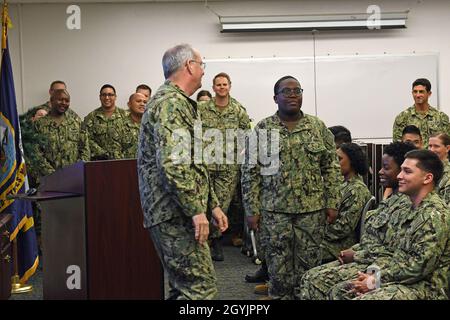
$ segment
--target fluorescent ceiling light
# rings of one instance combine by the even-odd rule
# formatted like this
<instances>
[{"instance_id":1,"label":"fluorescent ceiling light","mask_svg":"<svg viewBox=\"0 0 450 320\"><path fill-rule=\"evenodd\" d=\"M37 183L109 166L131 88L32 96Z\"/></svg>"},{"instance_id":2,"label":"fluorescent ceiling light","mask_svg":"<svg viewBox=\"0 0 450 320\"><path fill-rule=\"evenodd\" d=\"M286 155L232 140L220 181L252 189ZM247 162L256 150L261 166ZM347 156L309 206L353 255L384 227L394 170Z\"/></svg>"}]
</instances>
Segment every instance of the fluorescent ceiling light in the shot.
<instances>
[{"instance_id":1,"label":"fluorescent ceiling light","mask_svg":"<svg viewBox=\"0 0 450 320\"><path fill-rule=\"evenodd\" d=\"M381 29L406 28L407 12L398 12L396 13L380 13L380 20L375 20L372 15L366 14L349 14L297 16L226 16L220 17L220 22L222 26L221 32L253 32L262 31L266 32L275 31L301 31L324 30L351 30L374 29L378 26Z\"/></svg>"}]
</instances>

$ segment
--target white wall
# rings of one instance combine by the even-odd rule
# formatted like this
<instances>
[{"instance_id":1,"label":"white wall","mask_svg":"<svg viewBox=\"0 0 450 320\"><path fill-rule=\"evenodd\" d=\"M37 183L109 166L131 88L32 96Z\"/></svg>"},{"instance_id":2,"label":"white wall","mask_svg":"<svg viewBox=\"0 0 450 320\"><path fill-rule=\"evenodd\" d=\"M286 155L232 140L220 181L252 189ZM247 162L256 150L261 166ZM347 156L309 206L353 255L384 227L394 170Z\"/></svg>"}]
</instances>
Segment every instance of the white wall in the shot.
<instances>
[{"instance_id":1,"label":"white wall","mask_svg":"<svg viewBox=\"0 0 450 320\"><path fill-rule=\"evenodd\" d=\"M145 82L155 89L163 82L161 59L163 52L169 47L181 42L187 42L199 49L205 59L235 58L298 57L311 57L314 53L311 33L291 32L277 33L221 34L218 17L205 7L203 2L152 2L145 3L81 3L81 30L67 30L66 25L66 9L69 4L9 4L14 27L10 32L10 39L19 109L23 111L34 105L46 101L48 86L52 80L61 79L67 82L72 98L72 106L82 117L99 105L98 90L103 83L115 84L118 93L118 105L124 107L128 96L138 83ZM322 32L316 35L316 52L317 56L365 54L372 55L384 54L435 53L440 54L438 79L440 108L450 114L450 65L450 6L447 0L397 1L331 0L297 1L208 1L209 6L220 15L297 14L365 12L369 4L379 5L384 12L409 10L407 29L399 30L357 31L338 31ZM405 91L405 107L412 103L408 82ZM379 93L380 104L390 97ZM353 95L350 87L343 95ZM204 83L204 87L210 89L210 83Z\"/></svg>"}]
</instances>

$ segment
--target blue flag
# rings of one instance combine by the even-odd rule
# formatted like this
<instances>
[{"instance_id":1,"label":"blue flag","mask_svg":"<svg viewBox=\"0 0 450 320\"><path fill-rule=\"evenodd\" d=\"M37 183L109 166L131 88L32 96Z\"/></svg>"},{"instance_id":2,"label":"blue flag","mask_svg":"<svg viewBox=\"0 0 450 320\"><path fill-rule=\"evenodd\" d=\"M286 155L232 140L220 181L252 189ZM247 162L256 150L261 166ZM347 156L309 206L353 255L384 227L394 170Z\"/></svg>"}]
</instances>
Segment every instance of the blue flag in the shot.
<instances>
[{"instance_id":1,"label":"blue flag","mask_svg":"<svg viewBox=\"0 0 450 320\"><path fill-rule=\"evenodd\" d=\"M19 273L20 283L25 283L29 277L33 275L37 268L39 261L37 241L34 226L33 214L31 202L24 200L19 200L9 199L8 196L23 193L25 193L26 181L27 180L21 140L20 130L17 110L12 69L8 46L6 36L6 22L3 21L2 57L1 61L0 78L0 186L0 213L12 214L12 221L10 224L10 241L17 239L18 275Z\"/></svg>"}]
</instances>

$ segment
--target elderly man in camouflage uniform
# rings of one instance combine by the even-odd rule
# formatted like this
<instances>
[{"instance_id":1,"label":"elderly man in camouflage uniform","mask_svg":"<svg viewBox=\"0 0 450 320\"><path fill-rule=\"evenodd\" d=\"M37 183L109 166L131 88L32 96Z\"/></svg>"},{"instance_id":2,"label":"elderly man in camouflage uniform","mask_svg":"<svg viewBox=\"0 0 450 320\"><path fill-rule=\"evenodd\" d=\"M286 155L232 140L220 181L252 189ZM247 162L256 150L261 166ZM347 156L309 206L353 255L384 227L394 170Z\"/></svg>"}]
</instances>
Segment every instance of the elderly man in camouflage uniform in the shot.
<instances>
[{"instance_id":1,"label":"elderly man in camouflage uniform","mask_svg":"<svg viewBox=\"0 0 450 320\"><path fill-rule=\"evenodd\" d=\"M245 109L237 100L230 96L231 82L229 75L223 72L216 75L213 80L213 90L215 93L215 97L209 101L201 102L198 106L201 117L203 130L207 136L210 133L221 133L222 142L217 146L216 136L212 136L211 143L215 143L219 150L213 150L216 152L209 162L208 169L213 187L223 210L227 215L230 204L238 184L239 174L239 166L237 163L238 155L243 150L238 150L237 143L235 144L234 140L227 141L227 132L238 134L239 128L243 132L250 129L250 120ZM213 260L220 261L224 260L223 252L220 241L221 233L213 226L211 226L211 255ZM232 151L232 154L227 154L228 149ZM232 217L236 227L236 218ZM231 143L233 148L229 148ZM227 162L230 158L231 163ZM203 142L207 144L208 140ZM243 215L240 220L243 221ZM231 223L231 217L229 221Z\"/></svg>"},{"instance_id":2,"label":"elderly man in camouflage uniform","mask_svg":"<svg viewBox=\"0 0 450 320\"><path fill-rule=\"evenodd\" d=\"M447 299L445 291L448 287L447 276L450 259L449 228L449 210L445 203L433 190L442 175L443 167L441 162L437 155L428 150L415 150L407 153L399 178L399 191L407 195L413 204L409 207L393 211L386 226L385 236L378 255L370 263L381 271L380 277L381 285L376 286L375 274L360 272L355 274L353 280L340 283L333 287L331 291L331 299L386 300Z\"/></svg>"},{"instance_id":3,"label":"elderly man in camouflage uniform","mask_svg":"<svg viewBox=\"0 0 450 320\"><path fill-rule=\"evenodd\" d=\"M412 93L415 104L396 116L393 126L393 141L401 141L402 137L402 132L405 127L409 125L414 125L420 130L424 144L424 148L428 148L429 137L434 134L439 133L445 133L450 135L450 125L448 115L429 105L428 100L432 93L430 80L424 79L416 79L412 85Z\"/></svg>"},{"instance_id":4,"label":"elderly man in camouflage uniform","mask_svg":"<svg viewBox=\"0 0 450 320\"><path fill-rule=\"evenodd\" d=\"M166 51L163 57L163 67L166 81L156 92L143 116L138 149L138 170L140 195L144 216L144 227L148 228L153 242L168 275L170 290L169 299L214 299L217 294L216 277L207 242L209 231L209 222L206 216L208 202L220 231L225 231L228 226L227 217L218 206L217 198L211 187L206 165L193 159L194 147L201 140L194 132L194 123L200 120L196 102L189 98L201 85L204 65L200 53L187 44L174 47Z\"/></svg>"},{"instance_id":5,"label":"elderly man in camouflage uniform","mask_svg":"<svg viewBox=\"0 0 450 320\"><path fill-rule=\"evenodd\" d=\"M247 160L242 169L242 187L244 203L250 228L257 229L260 214L262 217L262 227L267 237L265 257L269 273L269 295L274 299L293 299L302 274L307 270L319 264L321 260L320 245L323 239L326 222L333 223L336 218L340 197L340 175L333 136L322 121L315 117L305 114L300 110L302 103L302 90L299 81L291 76L286 76L277 81L274 88L274 99L279 108L277 113L259 122L255 129L256 135L259 140L259 161ZM273 157L271 162L261 158L261 153ZM258 152L249 147L247 156ZM267 137L265 129L270 131L270 137ZM279 133L279 140L275 138ZM264 146L265 141L269 142Z\"/></svg>"},{"instance_id":6,"label":"elderly man in camouflage uniform","mask_svg":"<svg viewBox=\"0 0 450 320\"><path fill-rule=\"evenodd\" d=\"M66 90L62 89L53 92L50 100L51 104L51 108L47 116L38 119L35 123L36 134L45 136L46 140L42 142L37 150L37 158L36 165L40 176L49 175L58 169L76 162L80 160L89 161L90 155L87 134L81 128L82 121L76 113L68 111L70 104L70 95Z\"/></svg>"},{"instance_id":7,"label":"elderly man in camouflage uniform","mask_svg":"<svg viewBox=\"0 0 450 320\"><path fill-rule=\"evenodd\" d=\"M137 149L140 126L143 114L148 100L143 94L139 93L133 93L129 98L128 105L129 109L129 113L126 124L127 129L126 132L127 145L125 150L125 158L136 158L137 154Z\"/></svg>"},{"instance_id":8,"label":"elderly man in camouflage uniform","mask_svg":"<svg viewBox=\"0 0 450 320\"><path fill-rule=\"evenodd\" d=\"M126 111L116 106L116 90L111 84L106 84L101 87L100 95L101 106L90 113L84 118L84 125L89 136L89 142L92 160L125 159L127 128L126 124L127 120L127 115Z\"/></svg>"}]
</instances>

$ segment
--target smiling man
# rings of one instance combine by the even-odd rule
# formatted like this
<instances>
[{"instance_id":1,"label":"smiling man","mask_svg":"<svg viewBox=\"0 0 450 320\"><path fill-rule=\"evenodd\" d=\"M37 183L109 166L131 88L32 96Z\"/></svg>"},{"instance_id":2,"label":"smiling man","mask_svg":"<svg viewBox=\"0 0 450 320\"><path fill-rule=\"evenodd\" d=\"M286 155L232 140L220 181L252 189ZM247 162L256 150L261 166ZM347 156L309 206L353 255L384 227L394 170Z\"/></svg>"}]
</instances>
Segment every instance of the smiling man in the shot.
<instances>
[{"instance_id":1,"label":"smiling man","mask_svg":"<svg viewBox=\"0 0 450 320\"><path fill-rule=\"evenodd\" d=\"M101 87L99 95L101 106L87 115L84 120L84 125L88 134L92 160L108 160L125 158L125 152L127 147L126 138L127 133L126 128L127 115L126 111L116 106L116 99L117 97L115 88L111 84L106 84Z\"/></svg>"},{"instance_id":2,"label":"smiling man","mask_svg":"<svg viewBox=\"0 0 450 320\"><path fill-rule=\"evenodd\" d=\"M38 134L45 135L46 138L45 143L41 143L37 149L37 156L39 160L35 162L40 176L44 176L52 173L56 170L63 167L74 163L80 160L89 161L90 155L87 134L81 128L81 118L74 112L68 112L70 105L70 94L64 89L60 89L54 91L50 99L51 108L47 116L42 117L35 121L35 128Z\"/></svg>"},{"instance_id":3,"label":"smiling man","mask_svg":"<svg viewBox=\"0 0 450 320\"><path fill-rule=\"evenodd\" d=\"M279 167L274 170L260 170L268 167L261 158L256 165L248 161L243 165L241 181L244 205L250 229L261 229L262 244L265 248L265 256L269 277L269 294L272 299L295 299L301 276L309 269L318 265L322 259L320 245L323 239L326 223L334 223L340 199L340 188L341 180L335 145L332 134L320 119L302 112L303 90L298 80L290 75L279 79L274 86L274 100L279 110L272 116L261 120L254 129L259 140L259 146L271 151L277 149L272 147L278 144ZM279 139L272 133L269 138L265 134L266 130L279 133ZM255 154L254 150L249 149L248 154ZM269 141L264 148L264 143Z\"/></svg>"},{"instance_id":4,"label":"smiling man","mask_svg":"<svg viewBox=\"0 0 450 320\"><path fill-rule=\"evenodd\" d=\"M445 203L434 191L436 185L443 173L443 165L437 155L428 150L415 150L407 153L398 176L399 191L409 197L411 205L391 212L386 228L382 249L372 262L372 266L376 266L381 272L379 289L375 285L375 276L369 273L359 272L356 279L338 284L331 290L331 298L336 299L385 300L447 299L445 291L448 287L447 274L450 252L448 241L449 237L449 210Z\"/></svg>"},{"instance_id":5,"label":"smiling man","mask_svg":"<svg viewBox=\"0 0 450 320\"><path fill-rule=\"evenodd\" d=\"M231 84L231 80L228 74L223 72L216 75L213 80L213 89L215 96L209 101L203 102L198 105L202 121L202 126L206 133L214 130L221 135L223 143L220 146L221 153L218 157L219 161L214 161L208 165L208 170L214 190L222 207L223 211L228 215L228 211L232 199L237 190L238 182L240 175L240 167L237 163L237 155L242 151L237 149L236 143L232 148L228 148L227 143L227 131L234 131L235 134L239 130L245 131L250 129L250 120L246 110L237 100L230 96ZM215 226L211 224L210 240L211 238L211 255L213 260L218 261L224 261L223 249L220 240L221 234ZM233 212L233 216L229 218L231 229L233 242L238 244L238 236L242 229L242 223L244 219L243 212ZM226 159L232 159L231 163L227 163ZM213 143L217 142L211 139ZM227 154L228 150L231 154Z\"/></svg>"},{"instance_id":6,"label":"smiling man","mask_svg":"<svg viewBox=\"0 0 450 320\"><path fill-rule=\"evenodd\" d=\"M301 281L300 286L301 290L300 295L300 299L311 300L319 300L328 299L331 291L333 287L342 282L356 278L359 271L365 271L374 259L384 250L383 243L386 237L386 227L393 212L397 211L403 208L409 208L411 203L408 197L398 191L398 176L401 170L401 165L405 158L405 154L410 151L416 148L408 143L394 142L384 148L383 153L381 167L379 174L380 184L385 188L391 188L393 191L388 198L381 202L376 210L369 211L366 216L364 232L362 234L360 243L354 245L349 249L341 251L338 261L331 262L320 266L306 272Z\"/></svg>"},{"instance_id":7,"label":"smiling man","mask_svg":"<svg viewBox=\"0 0 450 320\"><path fill-rule=\"evenodd\" d=\"M428 101L432 94L430 80L422 78L414 81L412 85L412 94L415 104L399 114L395 119L393 126L393 141L401 141L402 137L402 132L405 127L409 125L414 125L420 130L424 144L427 149L429 137L433 134L440 133L450 134L450 125L448 115L431 106Z\"/></svg>"}]
</instances>

